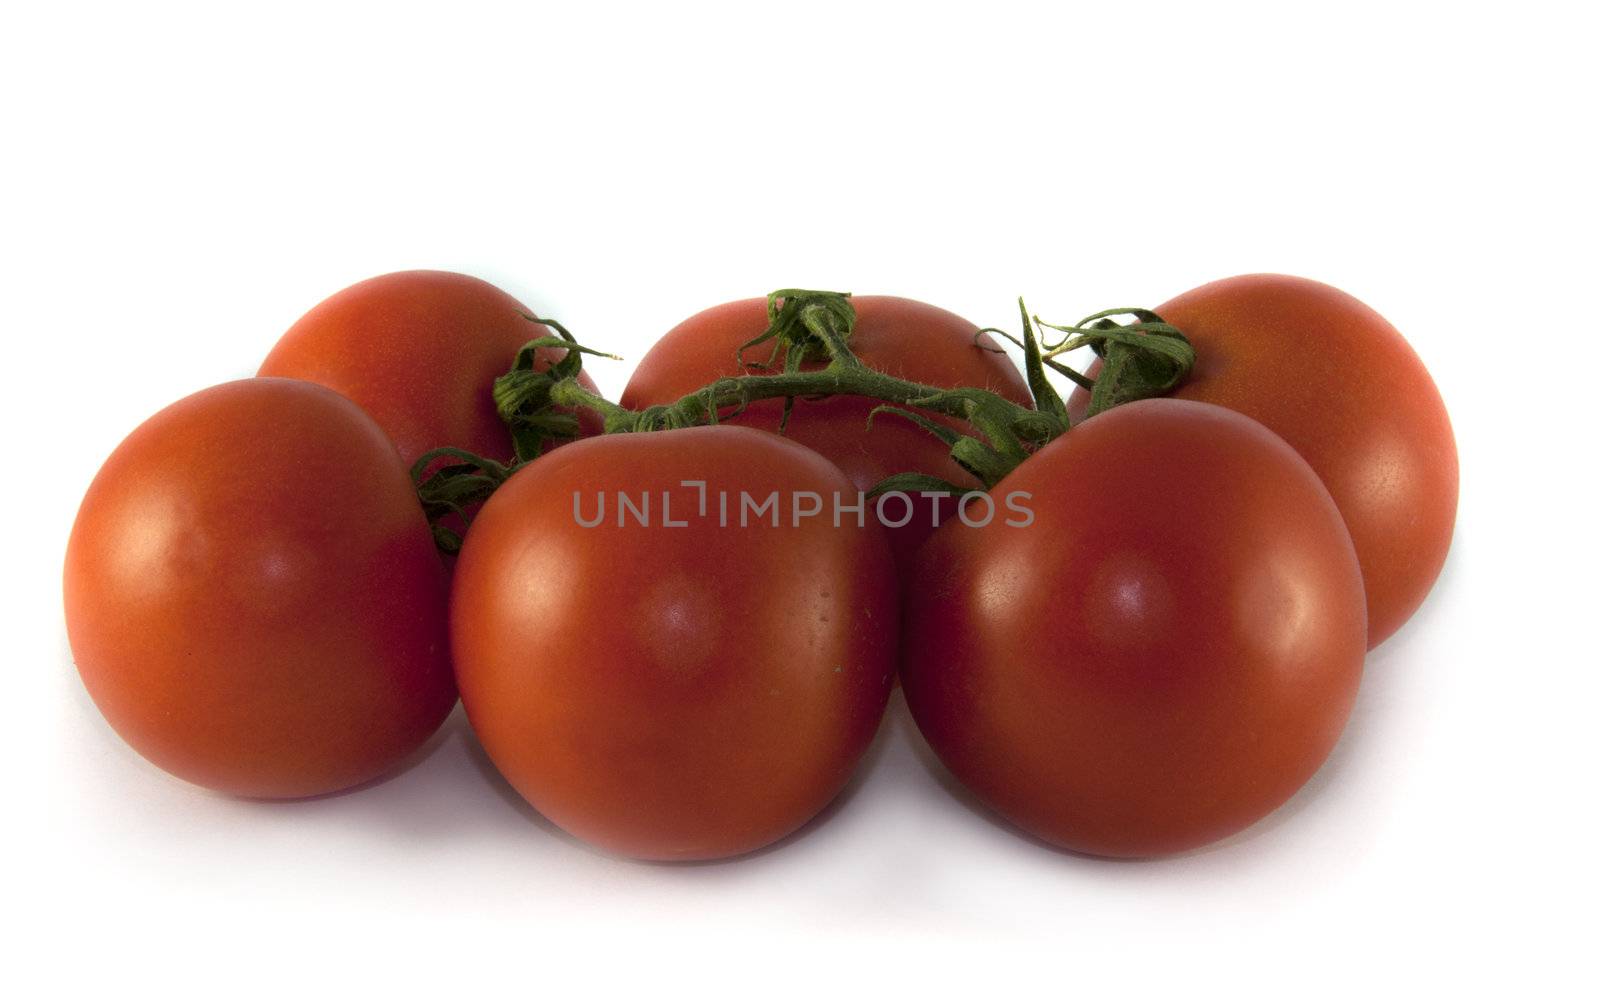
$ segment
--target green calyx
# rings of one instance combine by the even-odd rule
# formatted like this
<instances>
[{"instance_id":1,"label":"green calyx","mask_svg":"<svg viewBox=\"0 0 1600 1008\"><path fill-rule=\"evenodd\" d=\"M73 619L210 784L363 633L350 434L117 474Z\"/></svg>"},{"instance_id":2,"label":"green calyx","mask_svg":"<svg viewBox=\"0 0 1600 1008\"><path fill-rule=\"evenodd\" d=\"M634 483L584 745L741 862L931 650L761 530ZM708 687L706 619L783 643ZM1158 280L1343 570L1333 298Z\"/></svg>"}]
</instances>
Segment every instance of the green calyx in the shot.
<instances>
[{"instance_id":1,"label":"green calyx","mask_svg":"<svg viewBox=\"0 0 1600 1008\"><path fill-rule=\"evenodd\" d=\"M441 448L424 453L411 467L411 478L438 548L446 554L455 555L463 542L461 534L445 520L454 517L463 529L470 519L468 509L485 501L516 469L461 449ZM455 459L456 463L441 466L429 474L428 469L440 459Z\"/></svg>"},{"instance_id":2,"label":"green calyx","mask_svg":"<svg viewBox=\"0 0 1600 1008\"><path fill-rule=\"evenodd\" d=\"M1092 393L1085 419L1119 404L1166 394L1183 382L1191 371L1196 359L1193 347L1180 331L1154 312L1137 308L1110 309L1086 317L1074 325L1047 323L1033 315L1032 322L1065 335L1058 342L1041 342L1038 362L1062 374ZM1057 361L1058 357L1087 345L1103 361L1100 373L1094 380ZM1029 353L1029 379L1037 397L1042 381L1042 370L1036 382L1033 355ZM1133 315L1133 323L1117 323L1115 316ZM1023 320L1025 332L1030 329L1028 315L1024 307Z\"/></svg>"}]
</instances>

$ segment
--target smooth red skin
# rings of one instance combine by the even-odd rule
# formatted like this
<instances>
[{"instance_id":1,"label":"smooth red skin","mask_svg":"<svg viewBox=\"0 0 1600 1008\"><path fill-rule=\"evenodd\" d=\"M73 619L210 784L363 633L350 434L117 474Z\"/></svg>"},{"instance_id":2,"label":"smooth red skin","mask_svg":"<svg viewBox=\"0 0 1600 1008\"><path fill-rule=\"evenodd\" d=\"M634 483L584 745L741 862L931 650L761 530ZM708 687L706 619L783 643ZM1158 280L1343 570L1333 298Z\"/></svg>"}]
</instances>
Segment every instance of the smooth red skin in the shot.
<instances>
[{"instance_id":1,"label":"smooth red skin","mask_svg":"<svg viewBox=\"0 0 1600 1008\"><path fill-rule=\"evenodd\" d=\"M868 367L911 381L938 387L984 387L1023 405L1033 403L1025 380L990 336L975 337L979 327L937 306L899 297L863 296L851 298L858 317L851 339L852 349ZM868 415L879 402L865 398L840 396L820 401L796 401L786 434L837 464L859 489L865 490L896 473L921 472L975 489L979 484L953 461L943 443L903 418L880 413L868 430ZM620 400L629 409L671 402L720 378L748 373L736 364L738 348L767 329L766 299L757 297L716 306L689 318L665 334L640 361ZM932 503L921 499L912 520L899 529L884 526L898 561L904 564L935 527ZM782 401L756 402L729 423L777 432L782 412ZM770 343L744 352L745 361L765 362L771 352ZM940 521L954 520L953 505L941 509ZM942 416L935 418L966 431L966 425ZM886 511L892 520L901 513Z\"/></svg>"},{"instance_id":2,"label":"smooth red skin","mask_svg":"<svg viewBox=\"0 0 1600 1008\"><path fill-rule=\"evenodd\" d=\"M480 279L458 273L420 270L385 274L355 284L322 301L288 329L268 355L257 374L302 379L327 386L353 400L389 434L408 466L431 449L450 446L503 462L512 458L513 448L506 426L497 414L492 395L494 379L510 370L518 351L529 341L552 333L524 317L528 310L509 294ZM601 422L591 411L579 411L583 435L599 432ZM563 356L563 350L540 350L537 359L542 370ZM579 382L593 391L593 382L580 371Z\"/></svg>"},{"instance_id":3,"label":"smooth red skin","mask_svg":"<svg viewBox=\"0 0 1600 1008\"><path fill-rule=\"evenodd\" d=\"M139 753L167 772L204 787L249 797L286 798L321 794L361 784L394 767L432 735L456 701L446 643L446 599L442 567L404 467L383 431L348 400L317 384L257 378L219 385L176 402L137 428L106 461L84 498L69 540L64 582L67 629L78 670L91 696L112 727Z\"/></svg>"},{"instance_id":4,"label":"smooth red skin","mask_svg":"<svg viewBox=\"0 0 1600 1008\"><path fill-rule=\"evenodd\" d=\"M488 755L513 786L548 819L586 841L622 855L653 860L697 860L733 856L771 844L813 818L844 786L881 720L895 669L898 612L892 559L878 529L814 519L780 527L716 527L716 492L745 490L760 498L772 491L854 492L836 466L791 441L744 428L718 427L596 438L574 443L525 467L495 493L472 525L457 565L451 612L455 666L467 714ZM691 519L689 528L616 528L611 493L672 490L674 520ZM586 515L602 489L609 496L606 522L584 529L573 520L573 493L581 491ZM683 478L708 481L711 523L695 522L696 491L678 486Z\"/></svg>"},{"instance_id":5,"label":"smooth red skin","mask_svg":"<svg viewBox=\"0 0 1600 1008\"><path fill-rule=\"evenodd\" d=\"M1098 856L1143 857L1181 852L1236 833L1280 805L1308 779L1330 752L1351 710L1365 655L1364 599L1353 547L1331 499L1309 467L1279 438L1241 414L1204 404L1152 399L1115 408L1046 446L994 488L997 502L1013 491L1030 491L1036 520L1027 528L951 526L925 545L907 601L901 681L912 713L931 746L953 773L1002 816L1049 843Z\"/></svg>"},{"instance_id":6,"label":"smooth red skin","mask_svg":"<svg viewBox=\"0 0 1600 1008\"><path fill-rule=\"evenodd\" d=\"M1441 571L1452 538L1458 496L1458 460L1452 429L1444 404L1424 365L1397 330L1368 306L1331 286L1296 277L1259 273L1217 281L1189 291L1160 306L1156 311L1188 337L1197 350L1197 368L1175 396L1225 406L1257 419L1289 442L1322 478L1350 528L1363 571L1369 611L1369 648L1388 638L1419 608ZM1079 389L1068 404L1078 415L1087 407L1088 395Z\"/></svg>"}]
</instances>

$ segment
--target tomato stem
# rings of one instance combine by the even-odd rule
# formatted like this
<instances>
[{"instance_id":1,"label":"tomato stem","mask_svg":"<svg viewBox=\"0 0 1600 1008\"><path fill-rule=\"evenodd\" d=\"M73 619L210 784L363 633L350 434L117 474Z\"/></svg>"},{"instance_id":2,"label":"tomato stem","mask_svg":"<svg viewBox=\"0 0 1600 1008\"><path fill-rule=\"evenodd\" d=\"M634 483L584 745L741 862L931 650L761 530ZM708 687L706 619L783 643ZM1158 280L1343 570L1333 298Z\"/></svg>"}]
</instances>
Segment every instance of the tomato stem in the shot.
<instances>
[{"instance_id":1,"label":"tomato stem","mask_svg":"<svg viewBox=\"0 0 1600 1008\"><path fill-rule=\"evenodd\" d=\"M768 295L768 330L739 348L738 362L753 373L718 380L673 402L630 411L584 388L572 377L520 378L534 395L497 395L503 417L515 428L539 417L546 406L592 409L602 417L605 431L619 433L681 428L719 422L756 401L852 395L928 414L941 414L971 424L999 458L998 464L973 473L988 487L1069 426L1065 404L1046 378L1047 366L1092 389L1091 412L1168 391L1193 365L1193 350L1178 330L1143 309L1119 309L1090 316L1075 326L1061 326L1032 318L1020 298L1023 339L989 328L1023 348L1036 406L1022 406L984 388L938 388L882 373L864 365L849 346L856 318L848 293L783 288ZM1085 345L1107 359L1100 380L1091 380L1055 361L1056 356ZM570 357L589 352L562 330L563 337L537 341L542 346L568 346ZM770 342L774 345L765 363L746 360L746 351ZM1054 343L1041 342L1032 323L1069 335ZM1111 316L1133 314L1136 322L1122 326ZM822 368L802 369L805 361L827 360ZM782 370L765 374L782 358Z\"/></svg>"},{"instance_id":2,"label":"tomato stem","mask_svg":"<svg viewBox=\"0 0 1600 1008\"><path fill-rule=\"evenodd\" d=\"M847 293L782 289L769 296L769 330L740 348L740 363L751 369L767 369L782 355L784 370L725 378L670 403L630 411L585 389L572 377L550 379L541 388L535 378L518 378L534 395L499 397L502 413L514 429L547 408L590 408L601 416L607 433L673 429L717 423L756 401L851 395L926 413L940 414L970 423L986 442L987 453L972 450L976 446L951 447L955 459L990 487L1038 447L1067 430L1065 410L1040 410L1020 405L990 390L977 388L943 389L882 373L863 364L848 345L856 317ZM744 360L744 352L771 340L774 350L765 364ZM819 358L828 360L821 368L801 370L802 363ZM575 353L588 352L574 343L568 348Z\"/></svg>"},{"instance_id":3,"label":"tomato stem","mask_svg":"<svg viewBox=\"0 0 1600 1008\"><path fill-rule=\"evenodd\" d=\"M856 319L849 293L784 288L768 294L768 328L737 350L737 362L750 373L718 380L671 403L630 410L579 384L582 355L612 356L581 345L557 321L528 317L554 331L523 346L510 371L495 381L494 399L512 434L517 457L507 466L448 449L427 455L428 462L447 454L462 460L421 481L422 462L414 474L430 519L456 513L485 497L519 467L539 455L549 441L575 435L574 410L587 409L600 416L606 434L654 431L714 424L736 415L754 401L782 399L785 425L794 400L846 395L876 400L885 409L909 417L949 446L952 459L990 489L1043 445L1066 432L1070 425L1065 404L1048 380L1048 368L1091 390L1090 415L1124 402L1165 393L1182 380L1194 363L1193 349L1179 332L1153 313L1140 309L1119 309L1093 314L1072 327L1047 323L1030 314L1021 298L1022 339L993 328L978 331L1001 335L1022 348L1035 407L1023 406L985 388L940 388L882 373L864 364L849 346ZM1105 360L1099 377L1092 380L1054 358L1087 345ZM565 348L566 356L543 372L535 369L538 349ZM933 414L964 421L978 437L936 423ZM452 552L460 540L452 531L435 532L442 548ZM1065 334L1055 343L1039 340L1033 324ZM746 360L746 351L772 343L766 361ZM873 489L874 494L900 485L896 476ZM1134 315L1131 325L1115 322L1117 315Z\"/></svg>"}]
</instances>

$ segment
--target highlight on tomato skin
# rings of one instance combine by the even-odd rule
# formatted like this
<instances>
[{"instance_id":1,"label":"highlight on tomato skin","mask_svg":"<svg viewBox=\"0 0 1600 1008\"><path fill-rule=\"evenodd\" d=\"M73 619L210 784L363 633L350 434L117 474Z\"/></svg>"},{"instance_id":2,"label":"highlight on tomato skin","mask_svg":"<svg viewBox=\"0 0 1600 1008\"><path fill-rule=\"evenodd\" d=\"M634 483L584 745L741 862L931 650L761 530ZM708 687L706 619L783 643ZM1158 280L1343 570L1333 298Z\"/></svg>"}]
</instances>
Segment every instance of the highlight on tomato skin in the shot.
<instances>
[{"instance_id":1,"label":"highlight on tomato skin","mask_svg":"<svg viewBox=\"0 0 1600 1008\"><path fill-rule=\"evenodd\" d=\"M904 621L901 680L915 723L950 772L1000 815L1049 843L1088 854L1145 858L1187 851L1235 833L1278 807L1307 781L1333 748L1351 709L1366 656L1365 604L1355 550L1330 496L1304 461L1280 438L1240 413L1207 404L1155 398L1114 407L1046 446L998 485L995 493L1031 492L1036 519L1031 525L947 526L931 537L920 553Z\"/></svg>"},{"instance_id":2,"label":"highlight on tomato skin","mask_svg":"<svg viewBox=\"0 0 1600 1008\"><path fill-rule=\"evenodd\" d=\"M1453 535L1459 484L1457 451L1447 410L1424 364L1395 327L1367 305L1340 290L1312 280L1276 274L1252 274L1211 282L1166 301L1155 312L1182 331L1196 349L1196 367L1174 397L1222 405L1246 414L1280 435L1311 465L1331 493L1351 533L1361 563L1369 610L1369 648L1387 639L1415 613L1440 575ZM1076 417L1088 406L1088 394L1079 388L1068 402Z\"/></svg>"},{"instance_id":3,"label":"highlight on tomato skin","mask_svg":"<svg viewBox=\"0 0 1600 1008\"><path fill-rule=\"evenodd\" d=\"M528 802L563 830L615 854L650 860L708 860L739 855L774 843L815 817L846 785L881 721L895 671L898 633L895 572L879 528L827 516L746 519L737 510L720 517L719 494L784 501L799 492L855 500L858 492L832 463L794 441L742 427L717 426L585 439L538 459L512 476L489 500L469 529L456 570L450 611L455 669L468 716L491 761ZM620 510L620 492L636 505L648 497L644 520ZM596 518L597 495L614 508Z\"/></svg>"},{"instance_id":4,"label":"highlight on tomato skin","mask_svg":"<svg viewBox=\"0 0 1600 1008\"><path fill-rule=\"evenodd\" d=\"M456 694L448 663L444 572L408 474L386 433L349 400L317 384L281 378L254 378L220 385L184 398L148 419L118 446L96 476L83 501L69 538L64 575L65 615L74 662L92 699L119 736L158 768L203 787L250 798L292 798L335 792L372 780L400 764L434 732L455 704Z\"/></svg>"},{"instance_id":5,"label":"highlight on tomato skin","mask_svg":"<svg viewBox=\"0 0 1600 1008\"><path fill-rule=\"evenodd\" d=\"M984 387L1020 404L1032 405L1029 389L1017 367L989 334L978 335L978 326L942 308L907 298L860 294L849 299L857 315L849 346L865 364L876 370L908 380L945 388ZM795 401L784 434L836 463L860 489L869 489L890 476L910 471L932 475L961 486L978 487L974 478L952 460L945 445L903 417L880 413L868 423L877 401L851 396L834 396L822 401ZM772 348L760 345L740 353L740 347L763 333L768 325L766 298L750 298L708 308L673 327L640 360L619 402L630 410L673 401L718 379L746 374L767 361ZM898 528L884 527L898 561L906 562L937 523L930 501L919 500L910 521ZM727 423L777 432L784 404L771 400L754 402ZM971 430L962 422L937 418L964 433ZM953 510L941 510L939 520L950 520Z\"/></svg>"},{"instance_id":6,"label":"highlight on tomato skin","mask_svg":"<svg viewBox=\"0 0 1600 1008\"><path fill-rule=\"evenodd\" d=\"M510 369L520 348L531 340L551 335L549 329L529 319L529 309L505 291L476 277L438 270L413 270L380 275L345 288L317 304L287 330L264 360L257 374L314 381L347 396L369 414L389 434L408 466L429 450L450 446L505 463L513 457L511 438L495 407L492 392L495 379ZM600 420L589 411L578 411L581 437L600 432ZM544 368L562 356L563 350L541 349L536 353ZM594 391L589 375L580 371L579 382Z\"/></svg>"}]
</instances>

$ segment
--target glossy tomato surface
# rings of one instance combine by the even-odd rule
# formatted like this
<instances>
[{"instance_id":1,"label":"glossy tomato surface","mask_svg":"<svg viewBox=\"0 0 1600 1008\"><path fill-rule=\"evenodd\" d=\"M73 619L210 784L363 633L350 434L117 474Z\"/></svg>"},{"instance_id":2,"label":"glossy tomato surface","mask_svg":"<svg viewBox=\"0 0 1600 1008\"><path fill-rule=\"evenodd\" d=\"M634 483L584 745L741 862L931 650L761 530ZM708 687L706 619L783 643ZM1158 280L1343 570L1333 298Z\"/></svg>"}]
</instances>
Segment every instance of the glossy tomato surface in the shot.
<instances>
[{"instance_id":1,"label":"glossy tomato surface","mask_svg":"<svg viewBox=\"0 0 1600 1008\"><path fill-rule=\"evenodd\" d=\"M861 296L851 298L858 317L850 346L868 367L911 381L942 387L980 387L1026 405L1032 402L1025 380L990 335L975 337L979 327L937 306L899 297ZM963 486L978 486L975 480L951 460L946 446L904 418L880 414L868 430L868 416L878 401L842 396L796 404L785 434L836 463L860 489L869 489L888 476L904 472L924 472ZM641 360L620 400L629 409L671 402L720 378L748 373L738 365L738 348L767 329L766 299L756 298L719 305L689 318L665 334ZM938 516L926 499L904 527L887 529L896 557L907 558L932 530L936 519L949 520L954 508L946 508ZM729 422L777 432L782 412L781 401L757 402ZM746 362L766 362L771 344L744 351ZM905 516L888 504L885 513L894 522Z\"/></svg>"},{"instance_id":2,"label":"glossy tomato surface","mask_svg":"<svg viewBox=\"0 0 1600 1008\"><path fill-rule=\"evenodd\" d=\"M1337 740L1356 696L1365 650L1364 603L1355 552L1334 504L1310 468L1280 438L1240 414L1207 404L1149 400L1113 408L1044 447L993 489L995 494L1030 493L1031 525L947 526L925 544L906 605L901 682L919 728L945 765L995 811L1049 843L1092 854L1132 858L1191 849L1241 830L1281 804L1313 774Z\"/></svg>"},{"instance_id":3,"label":"glossy tomato surface","mask_svg":"<svg viewBox=\"0 0 1600 1008\"><path fill-rule=\"evenodd\" d=\"M518 351L528 341L552 334L547 328L526 319L527 308L504 291L475 277L450 272L418 270L386 274L351 285L315 306L283 335L260 367L259 374L312 381L336 390L358 404L388 433L408 466L428 450L454 446L502 462L512 458L512 442L492 400L493 380L510 370ZM585 434L599 432L598 418L585 411L579 417ZM561 356L560 349L539 351L546 366ZM592 389L592 382L580 372L580 382Z\"/></svg>"},{"instance_id":4,"label":"glossy tomato surface","mask_svg":"<svg viewBox=\"0 0 1600 1008\"><path fill-rule=\"evenodd\" d=\"M113 453L90 486L71 532L65 566L65 612L73 655L88 691L113 728L145 758L178 777L209 788L252 797L302 797L346 788L379 776L415 750L443 720L456 699L447 656L445 590L441 564L404 467L383 431L348 400L318 385L285 379L248 379L211 388L177 402L138 427Z\"/></svg>"},{"instance_id":5,"label":"glossy tomato surface","mask_svg":"<svg viewBox=\"0 0 1600 1008\"><path fill-rule=\"evenodd\" d=\"M655 433L608 435L576 442L523 468L493 495L472 525L458 563L451 609L455 663L466 711L490 758L517 790L545 816L576 836L624 856L667 860L712 859L754 850L793 832L825 806L846 783L881 719L895 669L897 616L893 565L878 529L831 521L831 496L838 491L852 504L856 491L834 465L795 442L743 428L709 427ZM818 494L828 511L795 521L790 503L794 492ZM745 520L740 492L760 503L775 491L783 513ZM648 492L651 526L615 505L619 489L638 507ZM599 494L607 496L603 521L586 528L577 519L596 520ZM698 489L683 480L706 482L706 513L700 513ZM722 491L730 494L728 521L720 519Z\"/></svg>"},{"instance_id":6,"label":"glossy tomato surface","mask_svg":"<svg viewBox=\"0 0 1600 1008\"><path fill-rule=\"evenodd\" d=\"M1311 465L1330 491L1350 530L1363 571L1369 609L1369 647L1386 640L1416 611L1441 572L1453 533L1458 491L1458 458L1451 426L1443 401L1420 359L1393 326L1365 304L1333 287L1297 277L1261 273L1217 281L1182 294L1156 309L1190 339L1197 351L1196 370L1175 396L1225 406L1255 418L1287 440ZM1088 399L1080 392L1072 401L1081 411Z\"/></svg>"}]
</instances>

